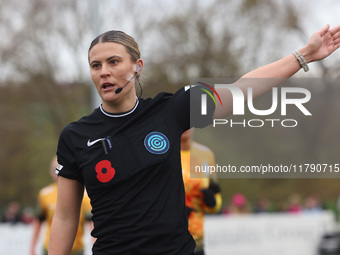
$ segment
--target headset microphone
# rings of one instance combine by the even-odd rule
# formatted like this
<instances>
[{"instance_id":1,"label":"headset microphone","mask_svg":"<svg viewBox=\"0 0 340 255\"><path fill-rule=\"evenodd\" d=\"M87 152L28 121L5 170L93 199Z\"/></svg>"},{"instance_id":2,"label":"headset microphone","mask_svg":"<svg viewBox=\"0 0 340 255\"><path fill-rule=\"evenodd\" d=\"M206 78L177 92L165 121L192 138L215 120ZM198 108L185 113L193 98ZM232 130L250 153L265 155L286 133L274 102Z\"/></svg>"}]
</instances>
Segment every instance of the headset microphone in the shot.
<instances>
[{"instance_id":1,"label":"headset microphone","mask_svg":"<svg viewBox=\"0 0 340 255\"><path fill-rule=\"evenodd\" d=\"M136 70L135 72L128 80L126 84L122 87L118 88L115 92L117 94L119 94L123 89L124 88L128 85L131 81L138 73L140 69L140 66L138 65L136 66Z\"/></svg>"}]
</instances>

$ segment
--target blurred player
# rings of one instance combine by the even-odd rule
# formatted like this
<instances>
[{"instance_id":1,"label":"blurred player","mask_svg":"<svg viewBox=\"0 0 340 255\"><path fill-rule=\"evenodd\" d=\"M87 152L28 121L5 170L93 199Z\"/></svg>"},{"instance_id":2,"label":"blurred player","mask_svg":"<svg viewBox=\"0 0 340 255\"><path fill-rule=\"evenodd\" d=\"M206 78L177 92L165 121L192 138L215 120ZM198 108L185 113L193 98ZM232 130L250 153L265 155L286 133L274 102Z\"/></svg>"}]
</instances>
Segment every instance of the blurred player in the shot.
<instances>
[{"instance_id":1,"label":"blurred player","mask_svg":"<svg viewBox=\"0 0 340 255\"><path fill-rule=\"evenodd\" d=\"M216 213L220 211L222 203L222 199L220 191L220 188L215 175L208 173L201 173L203 178L190 177L190 160L192 166L215 166L215 158L213 153L209 148L205 146L190 140L190 136L193 132L193 128L183 133L181 140L181 155L183 178L185 189L186 204L188 213L189 230L196 242L195 255L204 255L203 238L204 216L205 213Z\"/></svg>"},{"instance_id":2,"label":"blurred player","mask_svg":"<svg viewBox=\"0 0 340 255\"><path fill-rule=\"evenodd\" d=\"M31 242L30 255L35 255L36 247L41 229L44 222L48 223L47 224L43 247L44 253L42 254L47 255L50 231L51 224L54 213L57 200L57 183L58 177L54 173L58 164L55 156L51 162L50 173L54 181L55 182L41 189L38 195L37 217L34 221L33 228L33 237ZM87 220L90 220L91 214L91 207L89 198L85 192L82 204L80 217L78 230L72 250L71 255L84 255L84 244L83 240L84 230L85 224Z\"/></svg>"}]
</instances>

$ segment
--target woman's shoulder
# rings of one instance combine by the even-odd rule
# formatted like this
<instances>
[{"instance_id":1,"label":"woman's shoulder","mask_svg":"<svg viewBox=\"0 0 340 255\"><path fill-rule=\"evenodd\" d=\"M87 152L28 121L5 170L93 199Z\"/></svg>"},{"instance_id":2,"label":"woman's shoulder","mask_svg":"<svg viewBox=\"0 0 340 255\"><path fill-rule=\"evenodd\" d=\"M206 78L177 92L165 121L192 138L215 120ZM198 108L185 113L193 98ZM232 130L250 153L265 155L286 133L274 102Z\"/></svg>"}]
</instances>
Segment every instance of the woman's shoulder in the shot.
<instances>
[{"instance_id":1,"label":"woman's shoulder","mask_svg":"<svg viewBox=\"0 0 340 255\"><path fill-rule=\"evenodd\" d=\"M141 99L144 104L158 103L162 102L166 102L170 100L172 100L182 95L186 92L185 88L184 87L177 90L177 91L173 93L174 92L162 92L158 93L155 97L151 98Z\"/></svg>"},{"instance_id":2,"label":"woman's shoulder","mask_svg":"<svg viewBox=\"0 0 340 255\"><path fill-rule=\"evenodd\" d=\"M96 108L91 114L84 116L79 119L75 121L71 122L64 127L62 131L62 134L65 133L73 132L77 130L79 130L79 128L85 128L94 124L94 123L98 123L98 120L100 120L100 117L99 108Z\"/></svg>"}]
</instances>

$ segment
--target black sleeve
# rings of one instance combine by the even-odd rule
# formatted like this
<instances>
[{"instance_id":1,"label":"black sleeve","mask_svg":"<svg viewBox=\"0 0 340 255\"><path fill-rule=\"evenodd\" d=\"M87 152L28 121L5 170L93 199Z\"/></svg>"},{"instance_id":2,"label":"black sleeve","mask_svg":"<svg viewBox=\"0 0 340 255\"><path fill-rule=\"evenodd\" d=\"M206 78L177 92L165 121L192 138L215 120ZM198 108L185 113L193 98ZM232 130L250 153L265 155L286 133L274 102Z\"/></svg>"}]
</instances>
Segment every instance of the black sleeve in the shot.
<instances>
[{"instance_id":1,"label":"black sleeve","mask_svg":"<svg viewBox=\"0 0 340 255\"><path fill-rule=\"evenodd\" d=\"M213 116L215 109L215 105L213 99L208 96L207 93L198 86L191 86L190 90L189 88L190 94L190 127L203 128L213 123ZM206 100L206 105L204 105L202 99L202 95L205 95L207 99ZM205 90L211 92L209 93L213 95L213 93L209 88L205 88ZM202 114L202 109L203 107L206 112L207 113Z\"/></svg>"},{"instance_id":2,"label":"black sleeve","mask_svg":"<svg viewBox=\"0 0 340 255\"><path fill-rule=\"evenodd\" d=\"M69 124L69 125L65 127L60 136L58 144L57 154L58 162L58 166L56 170L56 174L59 176L66 177L64 178L79 180L77 181L83 182L82 177L81 171L78 168L77 163L77 159L75 154L76 150L73 145L73 140L71 136L71 124Z\"/></svg>"},{"instance_id":3,"label":"black sleeve","mask_svg":"<svg viewBox=\"0 0 340 255\"><path fill-rule=\"evenodd\" d=\"M201 112L202 106L201 98L202 94L206 94L206 92L202 90L197 86L193 86L189 85L182 88L177 91L172 97L170 107L175 119L179 122L183 132L191 128L191 127L202 128L212 124L212 119L215 108L213 100L207 100L207 114L202 116Z\"/></svg>"}]
</instances>

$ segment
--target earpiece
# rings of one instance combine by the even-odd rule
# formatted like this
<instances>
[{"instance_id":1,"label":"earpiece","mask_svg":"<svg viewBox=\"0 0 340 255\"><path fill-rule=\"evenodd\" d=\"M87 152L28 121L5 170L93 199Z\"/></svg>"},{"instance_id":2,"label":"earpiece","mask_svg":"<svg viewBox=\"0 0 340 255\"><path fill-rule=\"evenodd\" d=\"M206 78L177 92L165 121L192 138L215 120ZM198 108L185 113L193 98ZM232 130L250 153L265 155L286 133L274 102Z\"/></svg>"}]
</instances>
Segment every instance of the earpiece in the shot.
<instances>
[{"instance_id":1,"label":"earpiece","mask_svg":"<svg viewBox=\"0 0 340 255\"><path fill-rule=\"evenodd\" d=\"M137 64L135 73L138 73L140 69L140 65L138 65Z\"/></svg>"}]
</instances>

